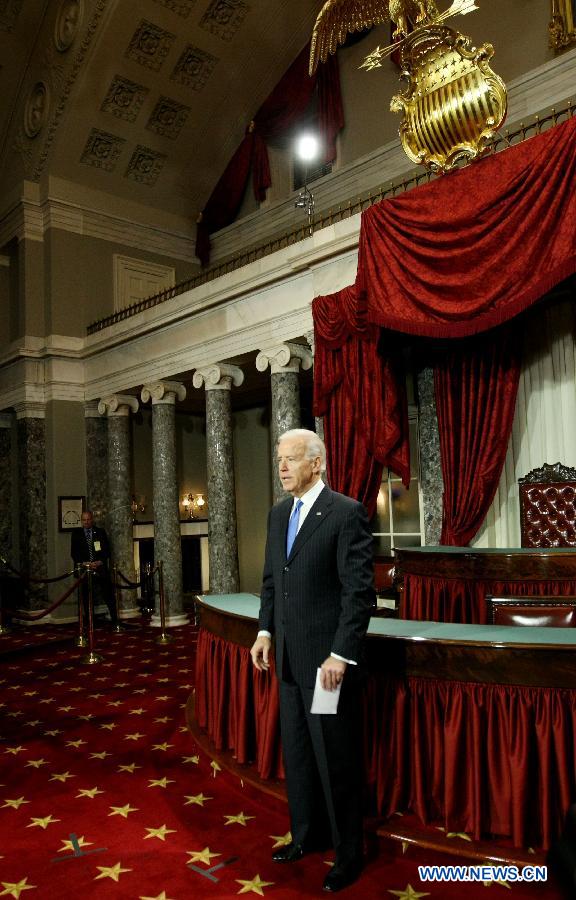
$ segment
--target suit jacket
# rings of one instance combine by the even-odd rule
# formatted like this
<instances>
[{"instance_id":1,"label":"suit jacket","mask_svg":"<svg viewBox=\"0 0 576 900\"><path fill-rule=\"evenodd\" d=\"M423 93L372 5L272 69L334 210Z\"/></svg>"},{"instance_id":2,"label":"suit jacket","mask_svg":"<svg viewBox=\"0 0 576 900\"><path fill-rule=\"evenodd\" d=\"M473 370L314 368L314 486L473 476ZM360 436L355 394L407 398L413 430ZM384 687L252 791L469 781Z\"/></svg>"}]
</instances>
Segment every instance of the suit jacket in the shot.
<instances>
[{"instance_id":1,"label":"suit jacket","mask_svg":"<svg viewBox=\"0 0 576 900\"><path fill-rule=\"evenodd\" d=\"M73 530L71 534L71 556L75 564L90 561L88 543L85 536L84 529L81 527ZM102 561L106 566L110 557L110 552L109 543L106 531L102 528L96 526L92 526L93 542L100 542L100 551L95 549L94 556L94 561Z\"/></svg>"},{"instance_id":2,"label":"suit jacket","mask_svg":"<svg viewBox=\"0 0 576 900\"><path fill-rule=\"evenodd\" d=\"M325 486L305 519L295 540L290 555L286 559L286 533L294 498L289 497L271 509L268 520L268 532L261 598L259 628L276 635L276 671L281 679L286 653L292 675L299 685L312 687L315 682L317 669L332 651L346 659L361 662L362 646L374 603L372 538L366 512L362 504Z\"/></svg>"}]
</instances>

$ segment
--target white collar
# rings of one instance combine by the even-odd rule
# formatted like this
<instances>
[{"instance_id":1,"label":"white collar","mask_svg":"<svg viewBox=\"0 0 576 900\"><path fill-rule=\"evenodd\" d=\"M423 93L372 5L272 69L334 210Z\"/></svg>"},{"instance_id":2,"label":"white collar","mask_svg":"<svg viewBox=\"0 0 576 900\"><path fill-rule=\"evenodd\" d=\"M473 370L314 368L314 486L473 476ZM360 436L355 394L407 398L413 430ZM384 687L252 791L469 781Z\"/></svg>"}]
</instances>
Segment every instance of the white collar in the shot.
<instances>
[{"instance_id":1,"label":"white collar","mask_svg":"<svg viewBox=\"0 0 576 900\"><path fill-rule=\"evenodd\" d=\"M318 498L325 485L321 478L313 486L300 497L293 497L293 509L298 500L301 500L304 507L310 509Z\"/></svg>"}]
</instances>

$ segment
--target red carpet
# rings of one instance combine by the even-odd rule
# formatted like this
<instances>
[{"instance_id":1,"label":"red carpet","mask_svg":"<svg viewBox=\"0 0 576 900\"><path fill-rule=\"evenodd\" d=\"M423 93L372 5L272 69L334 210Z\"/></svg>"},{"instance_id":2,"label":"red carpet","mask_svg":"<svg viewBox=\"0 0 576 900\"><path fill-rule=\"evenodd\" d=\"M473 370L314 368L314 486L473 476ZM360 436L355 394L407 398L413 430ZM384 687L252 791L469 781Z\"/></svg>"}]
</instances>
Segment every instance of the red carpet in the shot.
<instances>
[{"instance_id":1,"label":"red carpet","mask_svg":"<svg viewBox=\"0 0 576 900\"><path fill-rule=\"evenodd\" d=\"M310 856L291 866L275 865L270 858L272 848L287 837L287 814L281 802L257 793L198 751L184 723L184 704L191 691L194 668L194 629L176 629L174 642L166 647L155 644L157 630L144 628L117 635L97 631L104 662L93 666L79 665L82 650L60 644L37 645L39 629L22 629L14 636L1 637L0 651L8 649L8 641L20 653L1 656L0 665L0 897L51 900L66 898L124 898L132 900L184 900L188 898L226 898L249 894L287 900L320 896L329 854ZM409 847L404 855L398 843L381 841L360 882L342 893L342 897L446 900L503 897L556 900L562 896L552 885L422 883L419 878L417 864L462 864L462 859L440 857ZM32 633L35 646L23 649Z\"/></svg>"}]
</instances>

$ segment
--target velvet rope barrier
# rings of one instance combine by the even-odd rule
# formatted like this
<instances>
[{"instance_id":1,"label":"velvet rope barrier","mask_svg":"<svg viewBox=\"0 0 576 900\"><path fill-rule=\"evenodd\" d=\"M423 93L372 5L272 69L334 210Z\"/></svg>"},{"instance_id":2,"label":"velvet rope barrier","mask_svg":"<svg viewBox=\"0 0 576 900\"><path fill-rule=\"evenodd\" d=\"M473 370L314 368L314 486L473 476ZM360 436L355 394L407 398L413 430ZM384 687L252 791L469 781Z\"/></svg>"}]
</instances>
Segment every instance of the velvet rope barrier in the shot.
<instances>
[{"instance_id":1,"label":"velvet rope barrier","mask_svg":"<svg viewBox=\"0 0 576 900\"><path fill-rule=\"evenodd\" d=\"M51 605L35 614L27 613L19 609L15 614L18 619L22 619L26 621L36 621L43 618L52 612L62 604L77 588L86 577L86 573L83 573L80 577L75 580L69 589Z\"/></svg>"}]
</instances>

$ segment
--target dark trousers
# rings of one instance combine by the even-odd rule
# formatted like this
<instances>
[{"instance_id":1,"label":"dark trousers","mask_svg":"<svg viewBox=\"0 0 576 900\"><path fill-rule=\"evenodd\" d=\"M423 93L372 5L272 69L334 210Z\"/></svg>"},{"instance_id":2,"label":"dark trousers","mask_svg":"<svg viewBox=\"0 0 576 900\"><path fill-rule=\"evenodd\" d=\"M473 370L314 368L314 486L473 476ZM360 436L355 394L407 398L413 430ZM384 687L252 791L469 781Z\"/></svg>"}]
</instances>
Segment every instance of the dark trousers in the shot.
<instances>
[{"instance_id":1,"label":"dark trousers","mask_svg":"<svg viewBox=\"0 0 576 900\"><path fill-rule=\"evenodd\" d=\"M114 626L117 622L117 613L113 587L109 571L106 567L101 567L91 576L87 576L82 583L82 595L83 605L84 627L87 628L88 617L89 591L88 578L92 577L92 589L93 603L95 608L101 601L104 601L109 611L111 621Z\"/></svg>"},{"instance_id":2,"label":"dark trousers","mask_svg":"<svg viewBox=\"0 0 576 900\"><path fill-rule=\"evenodd\" d=\"M336 852L337 863L343 864L361 858L363 846L362 807L363 781L361 696L355 673L347 670L342 688L337 715L310 714L313 690L299 686L293 681L280 680L280 718L287 791L291 820L291 832L294 843L321 848L332 844Z\"/></svg>"}]
</instances>

